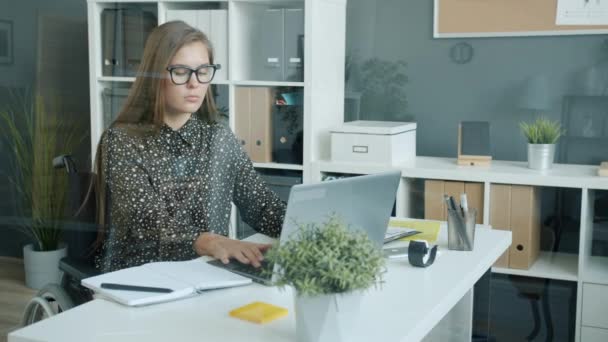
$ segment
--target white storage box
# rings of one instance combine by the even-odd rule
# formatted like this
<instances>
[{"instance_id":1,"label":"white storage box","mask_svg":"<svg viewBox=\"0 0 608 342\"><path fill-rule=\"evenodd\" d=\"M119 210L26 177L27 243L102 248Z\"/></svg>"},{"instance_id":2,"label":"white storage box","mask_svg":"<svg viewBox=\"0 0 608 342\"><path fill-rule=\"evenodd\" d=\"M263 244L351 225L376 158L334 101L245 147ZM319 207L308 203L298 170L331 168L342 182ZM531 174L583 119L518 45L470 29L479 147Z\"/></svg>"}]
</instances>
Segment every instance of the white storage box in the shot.
<instances>
[{"instance_id":1,"label":"white storage box","mask_svg":"<svg viewBox=\"0 0 608 342\"><path fill-rule=\"evenodd\" d=\"M387 164L397 165L409 161L413 160L416 155L416 123L407 122L366 121L360 120L358 121L348 122L335 129L331 130L331 157L332 161L343 162L357 162Z\"/></svg>"}]
</instances>

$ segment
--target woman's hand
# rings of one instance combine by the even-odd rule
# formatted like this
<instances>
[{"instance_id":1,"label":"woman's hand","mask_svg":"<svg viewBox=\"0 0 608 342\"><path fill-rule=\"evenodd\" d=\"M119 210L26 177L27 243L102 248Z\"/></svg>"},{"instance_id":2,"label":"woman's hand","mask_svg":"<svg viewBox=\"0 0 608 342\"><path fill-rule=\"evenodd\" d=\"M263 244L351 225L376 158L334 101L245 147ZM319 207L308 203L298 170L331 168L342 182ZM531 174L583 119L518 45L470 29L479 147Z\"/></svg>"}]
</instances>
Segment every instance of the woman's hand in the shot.
<instances>
[{"instance_id":1,"label":"woman's hand","mask_svg":"<svg viewBox=\"0 0 608 342\"><path fill-rule=\"evenodd\" d=\"M246 264L250 264L255 267L260 267L260 262L264 259L263 252L270 248L271 244L260 244L230 239L221 235L210 233L202 233L194 243L194 248L197 254L209 256L219 259L225 264L229 263L229 258L235 258L240 262Z\"/></svg>"}]
</instances>

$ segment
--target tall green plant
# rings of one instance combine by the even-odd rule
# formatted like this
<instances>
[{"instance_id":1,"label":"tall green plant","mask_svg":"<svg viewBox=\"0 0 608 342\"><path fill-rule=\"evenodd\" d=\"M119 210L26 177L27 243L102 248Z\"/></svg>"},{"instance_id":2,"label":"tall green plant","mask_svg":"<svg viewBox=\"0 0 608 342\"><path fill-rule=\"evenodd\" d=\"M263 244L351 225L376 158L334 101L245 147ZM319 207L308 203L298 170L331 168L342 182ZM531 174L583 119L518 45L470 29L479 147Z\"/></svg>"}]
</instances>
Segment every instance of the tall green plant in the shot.
<instances>
[{"instance_id":1,"label":"tall green plant","mask_svg":"<svg viewBox=\"0 0 608 342\"><path fill-rule=\"evenodd\" d=\"M520 123L520 127L529 144L555 144L558 140L565 132L561 127L560 121L551 121L545 118L541 117L534 122L530 124L523 122Z\"/></svg>"},{"instance_id":2,"label":"tall green plant","mask_svg":"<svg viewBox=\"0 0 608 342\"><path fill-rule=\"evenodd\" d=\"M85 135L81 132L78 124L61 119L59 113L52 113L47 111L42 98L36 96L29 100L29 96L24 96L16 99L14 107L0 112L0 128L1 138L9 148L12 159L11 171L8 177L17 193L20 204L18 206L19 215L22 219L18 229L26 234L35 241L37 250L45 251L57 249L61 239L62 231L61 227L67 201L67 177L53 169L52 160L56 155L68 153L84 140Z\"/></svg>"},{"instance_id":3,"label":"tall green plant","mask_svg":"<svg viewBox=\"0 0 608 342\"><path fill-rule=\"evenodd\" d=\"M276 278L278 286L292 285L300 295L307 296L340 293L366 289L381 282L381 276L384 269L384 259L382 253L364 232L354 232L347 227L338 216L333 215L325 222L320 224L314 223L298 224L298 231L293 239L272 248L266 253L266 259L281 266Z\"/></svg>"},{"instance_id":4,"label":"tall green plant","mask_svg":"<svg viewBox=\"0 0 608 342\"><path fill-rule=\"evenodd\" d=\"M403 61L397 61L393 62L376 58L372 58L364 62L361 67L362 82L361 87L362 94L360 111L365 115L371 114L376 116L381 115L383 119L402 121L406 119L409 120L412 118L408 114L408 102L405 87L408 82L408 78L406 74L407 63Z\"/></svg>"}]
</instances>

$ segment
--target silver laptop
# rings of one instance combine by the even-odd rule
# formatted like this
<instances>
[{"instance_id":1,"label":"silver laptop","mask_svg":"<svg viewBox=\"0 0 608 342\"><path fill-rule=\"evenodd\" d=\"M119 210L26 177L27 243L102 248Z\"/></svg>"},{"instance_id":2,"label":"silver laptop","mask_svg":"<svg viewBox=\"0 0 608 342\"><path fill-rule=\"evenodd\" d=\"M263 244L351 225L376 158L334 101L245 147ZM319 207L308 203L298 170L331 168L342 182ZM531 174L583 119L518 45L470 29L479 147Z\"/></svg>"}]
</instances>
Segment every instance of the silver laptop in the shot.
<instances>
[{"instance_id":1,"label":"silver laptop","mask_svg":"<svg viewBox=\"0 0 608 342\"><path fill-rule=\"evenodd\" d=\"M365 231L373 242L380 248L383 244L401 175L400 171L391 171L376 174L352 177L312 184L296 185L292 187L289 198L285 218L280 237L279 243L283 243L294 237L297 230L297 223L324 223L331 214L336 214L353 229ZM219 260L211 260L210 264L221 267L250 278L257 282L268 285L273 283L272 276L262 274L263 269L273 268L275 274L279 265L272 265L263 262L259 268L233 261L225 265Z\"/></svg>"}]
</instances>

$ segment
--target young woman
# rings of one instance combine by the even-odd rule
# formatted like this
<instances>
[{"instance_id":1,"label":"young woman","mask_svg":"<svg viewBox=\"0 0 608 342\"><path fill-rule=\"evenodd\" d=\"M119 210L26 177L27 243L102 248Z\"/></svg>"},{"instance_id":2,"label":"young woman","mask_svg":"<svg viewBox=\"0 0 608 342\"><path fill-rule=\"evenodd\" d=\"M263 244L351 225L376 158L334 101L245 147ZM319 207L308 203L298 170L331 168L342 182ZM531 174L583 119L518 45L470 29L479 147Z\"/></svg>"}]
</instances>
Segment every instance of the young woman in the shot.
<instances>
[{"instance_id":1,"label":"young woman","mask_svg":"<svg viewBox=\"0 0 608 342\"><path fill-rule=\"evenodd\" d=\"M204 34L180 21L175 21L158 26L148 38L140 68L125 105L115 121L103 135L98 150L97 167L101 182L96 189L108 189L100 192L98 203L107 203L108 208L99 208L107 214L102 252L97 260L97 266L105 272L155 261L185 260L194 258L198 255L207 255L219 258L226 264L232 259L258 266L263 258L262 252L270 246L239 241L227 238L232 201L236 204L244 220L258 231L271 236L279 235L285 212L285 205L261 180L231 130L216 122L216 110L209 84L220 65L214 64L212 45Z\"/></svg>"}]
</instances>

